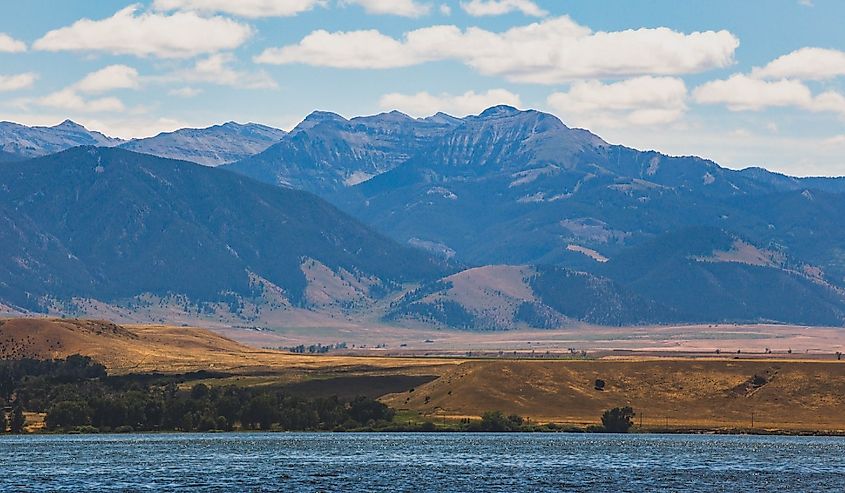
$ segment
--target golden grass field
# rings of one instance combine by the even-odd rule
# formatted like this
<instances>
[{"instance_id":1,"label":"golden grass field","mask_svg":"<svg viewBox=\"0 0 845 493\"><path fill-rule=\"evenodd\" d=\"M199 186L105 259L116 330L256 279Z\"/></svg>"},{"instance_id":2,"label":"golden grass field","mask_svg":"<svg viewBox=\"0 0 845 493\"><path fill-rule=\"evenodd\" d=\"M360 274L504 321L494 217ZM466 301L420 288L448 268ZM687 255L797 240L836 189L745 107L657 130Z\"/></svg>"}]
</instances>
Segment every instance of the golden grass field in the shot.
<instances>
[{"instance_id":1,"label":"golden grass field","mask_svg":"<svg viewBox=\"0 0 845 493\"><path fill-rule=\"evenodd\" d=\"M635 360L532 361L526 360L494 361L470 361L448 370L437 379L408 392L393 394L382 399L396 409L412 409L427 415L452 417L477 416L487 410L495 409L530 417L535 421L585 425L594 423L605 409L630 404L641 416L634 421L653 428L750 429L753 412L755 429L845 431L845 362L793 360L714 360L655 358ZM766 384L755 386L750 382L755 375L765 377ZM595 390L596 379L603 379L607 383L603 391Z\"/></svg>"},{"instance_id":2,"label":"golden grass field","mask_svg":"<svg viewBox=\"0 0 845 493\"><path fill-rule=\"evenodd\" d=\"M735 355L716 358L635 356L575 360L438 358L330 355L304 356L249 347L201 328L159 326L120 326L106 322L80 320L0 319L0 357L61 358L74 353L90 355L115 374L157 372L178 373L206 370L228 374L220 383L256 384L279 383L296 386L299 391L318 394L330 392L359 393L380 396L387 405L435 420L477 417L489 409L520 414L535 421L585 425L597 423L604 409L630 404L638 413L636 423L652 429L665 428L716 430L750 430L753 416L755 430L845 432L845 363L827 355L824 360L809 355L740 359ZM594 389L597 378L607 382L604 391ZM755 374L765 378L765 383L751 383Z\"/></svg>"}]
</instances>

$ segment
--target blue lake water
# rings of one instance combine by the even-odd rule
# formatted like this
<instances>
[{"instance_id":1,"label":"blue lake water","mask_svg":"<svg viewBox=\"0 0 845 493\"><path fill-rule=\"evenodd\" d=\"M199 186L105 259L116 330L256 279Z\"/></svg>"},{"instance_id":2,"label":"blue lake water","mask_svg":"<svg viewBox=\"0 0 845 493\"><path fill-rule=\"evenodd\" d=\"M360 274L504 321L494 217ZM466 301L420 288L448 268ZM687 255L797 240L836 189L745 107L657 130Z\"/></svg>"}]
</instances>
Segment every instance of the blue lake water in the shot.
<instances>
[{"instance_id":1,"label":"blue lake water","mask_svg":"<svg viewBox=\"0 0 845 493\"><path fill-rule=\"evenodd\" d=\"M0 436L0 491L144 491L425 492L502 492L585 491L608 492L669 491L714 492L845 491L845 438L673 435L512 434L396 434L241 433L221 434L10 436Z\"/></svg>"}]
</instances>

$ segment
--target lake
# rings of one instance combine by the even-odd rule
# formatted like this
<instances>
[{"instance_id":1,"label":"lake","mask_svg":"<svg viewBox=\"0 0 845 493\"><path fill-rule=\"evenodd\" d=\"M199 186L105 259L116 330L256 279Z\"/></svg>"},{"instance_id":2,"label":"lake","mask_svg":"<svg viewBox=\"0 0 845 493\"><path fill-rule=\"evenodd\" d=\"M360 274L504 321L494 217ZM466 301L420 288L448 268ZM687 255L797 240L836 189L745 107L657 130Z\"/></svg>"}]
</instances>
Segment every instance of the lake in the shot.
<instances>
[{"instance_id":1,"label":"lake","mask_svg":"<svg viewBox=\"0 0 845 493\"><path fill-rule=\"evenodd\" d=\"M711 492L732 491L843 491L845 487L845 438L811 437L676 435L519 434L341 434L316 433L239 433L231 434L91 435L0 436L0 491L175 491L394 492L452 492L585 491L608 492L671 491Z\"/></svg>"}]
</instances>

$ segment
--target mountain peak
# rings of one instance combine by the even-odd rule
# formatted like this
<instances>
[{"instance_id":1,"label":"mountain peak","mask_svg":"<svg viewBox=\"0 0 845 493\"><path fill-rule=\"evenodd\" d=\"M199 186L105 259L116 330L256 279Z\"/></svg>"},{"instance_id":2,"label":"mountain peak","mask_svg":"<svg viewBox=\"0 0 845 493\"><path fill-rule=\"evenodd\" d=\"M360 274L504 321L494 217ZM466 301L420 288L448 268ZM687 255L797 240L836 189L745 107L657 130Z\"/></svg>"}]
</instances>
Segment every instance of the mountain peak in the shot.
<instances>
[{"instance_id":1,"label":"mountain peak","mask_svg":"<svg viewBox=\"0 0 845 493\"><path fill-rule=\"evenodd\" d=\"M330 121L345 122L348 120L337 113L325 111L321 111L317 110L312 112L305 118L304 122L321 122Z\"/></svg>"},{"instance_id":2,"label":"mountain peak","mask_svg":"<svg viewBox=\"0 0 845 493\"><path fill-rule=\"evenodd\" d=\"M413 121L413 119L408 115L397 110L391 110L393 111L381 113L376 115L365 117L360 117L353 119L356 120L362 119L367 120L394 121L398 122Z\"/></svg>"},{"instance_id":3,"label":"mountain peak","mask_svg":"<svg viewBox=\"0 0 845 493\"><path fill-rule=\"evenodd\" d=\"M422 119L428 122L442 124L459 124L462 120L458 118L443 112L436 112L438 113L428 117Z\"/></svg>"},{"instance_id":4,"label":"mountain peak","mask_svg":"<svg viewBox=\"0 0 845 493\"><path fill-rule=\"evenodd\" d=\"M59 129L72 130L83 131L87 131L85 127L69 119L67 119L52 128Z\"/></svg>"},{"instance_id":5,"label":"mountain peak","mask_svg":"<svg viewBox=\"0 0 845 493\"><path fill-rule=\"evenodd\" d=\"M328 122L341 123L345 123L349 121L340 115L332 112L322 111L317 110L311 113L301 122L294 128L292 132L306 130L310 129L320 124Z\"/></svg>"},{"instance_id":6,"label":"mountain peak","mask_svg":"<svg viewBox=\"0 0 845 493\"><path fill-rule=\"evenodd\" d=\"M489 108L483 111L479 116L481 118L489 118L504 117L519 114L524 112L514 107L507 105L498 105Z\"/></svg>"}]
</instances>

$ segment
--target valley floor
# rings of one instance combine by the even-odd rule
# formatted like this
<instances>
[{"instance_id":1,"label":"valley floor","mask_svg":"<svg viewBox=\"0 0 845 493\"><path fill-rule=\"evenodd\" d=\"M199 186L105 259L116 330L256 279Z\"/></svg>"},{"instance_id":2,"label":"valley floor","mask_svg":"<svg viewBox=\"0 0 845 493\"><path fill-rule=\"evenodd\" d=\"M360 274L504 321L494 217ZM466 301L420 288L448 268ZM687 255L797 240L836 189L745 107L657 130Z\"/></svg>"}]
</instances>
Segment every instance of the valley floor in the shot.
<instances>
[{"instance_id":1,"label":"valley floor","mask_svg":"<svg viewBox=\"0 0 845 493\"><path fill-rule=\"evenodd\" d=\"M685 344L642 342L646 329L610 329L596 335L586 357L569 354L570 340L560 333L510 333L485 335L442 333L430 343L420 341L411 346L422 334L407 335L409 347L373 350L356 348L347 354L307 355L250 347L202 328L157 326L124 326L85 320L9 319L0 321L0 357L62 358L75 353L87 354L106 365L111 373L166 373L209 372L208 383L248 385L283 384L288 392L314 396L366 394L378 398L404 415L439 422L478 417L486 411L495 410L522 415L537 423L550 422L583 426L597 423L604 409L630 405L638 413L634 423L648 430L764 431L785 432L845 432L845 363L831 353L842 345L834 329L772 327L767 340L757 337L762 327L710 327L714 331L739 334L736 340L685 337L694 331L690 327L660 328L666 340L684 340ZM458 350L463 339L490 350L487 354L467 354ZM270 335L289 346L299 344L297 339L277 333ZM615 339L610 347L605 336L627 332L629 339ZM500 355L494 348L515 348L514 342L528 345ZM742 341L742 354L727 350L738 345ZM712 347L727 348L717 356ZM604 382L603 390L597 390L597 379ZM780 354L764 354L767 347ZM531 341L520 340L530 334Z\"/></svg>"}]
</instances>

